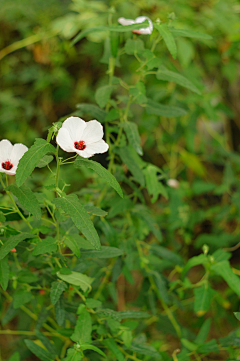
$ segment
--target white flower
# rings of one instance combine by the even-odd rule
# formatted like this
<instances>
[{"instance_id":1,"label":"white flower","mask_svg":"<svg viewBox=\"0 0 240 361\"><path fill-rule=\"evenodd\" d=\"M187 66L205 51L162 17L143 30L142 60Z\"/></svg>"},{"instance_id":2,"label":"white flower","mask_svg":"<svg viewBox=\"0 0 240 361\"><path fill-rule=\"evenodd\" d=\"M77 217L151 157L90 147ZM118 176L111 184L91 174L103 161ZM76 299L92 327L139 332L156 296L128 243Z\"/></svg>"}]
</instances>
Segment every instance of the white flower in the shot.
<instances>
[{"instance_id":1,"label":"white flower","mask_svg":"<svg viewBox=\"0 0 240 361\"><path fill-rule=\"evenodd\" d=\"M168 179L167 181L167 185L172 188L177 189L178 189L180 185L178 181L175 179Z\"/></svg>"},{"instance_id":2,"label":"white flower","mask_svg":"<svg viewBox=\"0 0 240 361\"><path fill-rule=\"evenodd\" d=\"M28 149L26 146L20 143L18 144L12 145L10 141L5 139L4 139L0 141L0 172L5 173L11 175L15 175L19 161Z\"/></svg>"},{"instance_id":3,"label":"white flower","mask_svg":"<svg viewBox=\"0 0 240 361\"><path fill-rule=\"evenodd\" d=\"M122 17L118 19L118 22L122 25L129 25L138 24L143 22L146 20L148 20L149 24L149 27L145 28L143 28L136 30L131 31L138 34L144 34L149 35L152 33L153 29L153 24L149 17L143 16L139 16L141 17L138 17L134 20L130 19L126 19Z\"/></svg>"},{"instance_id":4,"label":"white flower","mask_svg":"<svg viewBox=\"0 0 240 361\"><path fill-rule=\"evenodd\" d=\"M84 158L88 158L92 156L97 153L103 153L107 151L109 147L107 143L103 139L103 126L96 120L92 120L86 123L83 119L76 117L69 117L63 122L62 126L58 132L56 139L56 141L63 150L67 152L75 152Z\"/></svg>"}]
</instances>

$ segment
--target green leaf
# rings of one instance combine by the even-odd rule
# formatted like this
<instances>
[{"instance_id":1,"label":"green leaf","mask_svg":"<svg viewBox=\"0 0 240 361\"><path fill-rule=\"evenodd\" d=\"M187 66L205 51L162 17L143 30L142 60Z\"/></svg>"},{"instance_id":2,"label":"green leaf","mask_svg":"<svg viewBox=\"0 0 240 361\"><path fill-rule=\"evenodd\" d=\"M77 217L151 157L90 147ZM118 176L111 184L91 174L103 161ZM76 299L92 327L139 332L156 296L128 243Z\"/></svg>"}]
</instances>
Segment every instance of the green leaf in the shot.
<instances>
[{"instance_id":1,"label":"green leaf","mask_svg":"<svg viewBox=\"0 0 240 361\"><path fill-rule=\"evenodd\" d=\"M76 108L79 109L85 114L87 113L88 114L92 117L97 119L100 123L104 122L107 114L106 111L105 111L94 104L86 103L81 103L76 105Z\"/></svg>"},{"instance_id":2,"label":"green leaf","mask_svg":"<svg viewBox=\"0 0 240 361\"><path fill-rule=\"evenodd\" d=\"M83 343L82 345L81 343L81 348L84 352L84 350L88 350L89 349L94 351L98 353L104 357L107 357L103 351L102 351L97 347L93 345L89 344L87 344Z\"/></svg>"},{"instance_id":3,"label":"green leaf","mask_svg":"<svg viewBox=\"0 0 240 361\"><path fill-rule=\"evenodd\" d=\"M159 360L163 360L162 359L161 355L157 352L155 348L149 345L145 344L132 344L129 348L130 351L136 352L140 354L149 356Z\"/></svg>"},{"instance_id":4,"label":"green leaf","mask_svg":"<svg viewBox=\"0 0 240 361\"><path fill-rule=\"evenodd\" d=\"M41 168L42 168L48 165L54 158L53 156L49 155L45 155L39 162L36 166L36 167Z\"/></svg>"},{"instance_id":5,"label":"green leaf","mask_svg":"<svg viewBox=\"0 0 240 361\"><path fill-rule=\"evenodd\" d=\"M79 246L74 236L73 236L68 235L64 237L64 243L79 259L81 255L80 251Z\"/></svg>"},{"instance_id":6,"label":"green leaf","mask_svg":"<svg viewBox=\"0 0 240 361\"><path fill-rule=\"evenodd\" d=\"M112 188L114 188L117 193L122 197L123 197L123 194L121 188L119 184L113 175L100 164L97 162L90 160L84 159L80 157L77 157L74 164L75 168L80 168L81 166L85 166L93 170L101 177L106 181L107 181Z\"/></svg>"},{"instance_id":7,"label":"green leaf","mask_svg":"<svg viewBox=\"0 0 240 361\"><path fill-rule=\"evenodd\" d=\"M53 358L54 355L54 359L57 355L57 351L53 343L51 343L49 339L42 333L38 330L35 330L35 334L36 336L42 343L47 350L47 352L48 350Z\"/></svg>"},{"instance_id":8,"label":"green leaf","mask_svg":"<svg viewBox=\"0 0 240 361\"><path fill-rule=\"evenodd\" d=\"M7 191L8 190L14 194L18 199L21 205L29 212L38 219L41 219L42 211L41 213L41 208L34 193L32 192L30 188L25 185L20 186L22 187L17 187L16 183L11 185L7 187Z\"/></svg>"},{"instance_id":9,"label":"green leaf","mask_svg":"<svg viewBox=\"0 0 240 361\"><path fill-rule=\"evenodd\" d=\"M90 298L89 298L87 299L86 300L86 306L89 308L93 308L91 309L101 307L102 303L101 301Z\"/></svg>"},{"instance_id":10,"label":"green leaf","mask_svg":"<svg viewBox=\"0 0 240 361\"><path fill-rule=\"evenodd\" d=\"M144 170L145 177L146 181L146 185L149 195L152 196L151 202L153 203L157 200L159 195L161 194L167 199L168 199L168 195L166 189L158 178L158 173L162 172L159 168L151 164L148 164L148 165Z\"/></svg>"},{"instance_id":11,"label":"green leaf","mask_svg":"<svg viewBox=\"0 0 240 361\"><path fill-rule=\"evenodd\" d=\"M66 361L78 361L82 360L82 356L81 355L80 350L75 349L71 348L70 347L67 351L67 357L63 360Z\"/></svg>"},{"instance_id":12,"label":"green leaf","mask_svg":"<svg viewBox=\"0 0 240 361\"><path fill-rule=\"evenodd\" d=\"M169 27L170 32L175 36L179 36L184 37L194 38L206 40L212 40L212 36L211 36L207 34L202 33L191 30L185 29L176 29L172 27Z\"/></svg>"},{"instance_id":13,"label":"green leaf","mask_svg":"<svg viewBox=\"0 0 240 361\"><path fill-rule=\"evenodd\" d=\"M102 108L104 108L107 104L110 98L111 94L115 87L111 85L107 85L102 87L101 87L97 89L95 96L96 101L98 105Z\"/></svg>"},{"instance_id":14,"label":"green leaf","mask_svg":"<svg viewBox=\"0 0 240 361\"><path fill-rule=\"evenodd\" d=\"M134 123L129 121L122 124L122 125L127 136L128 141L133 147L139 155L143 155L143 152L141 146L141 140L138 131L138 126Z\"/></svg>"},{"instance_id":15,"label":"green leaf","mask_svg":"<svg viewBox=\"0 0 240 361\"><path fill-rule=\"evenodd\" d=\"M158 30L164 41L169 51L174 59L176 59L177 53L177 48L174 37L173 36L167 24L163 24L159 25L158 24L154 24L154 27Z\"/></svg>"},{"instance_id":16,"label":"green leaf","mask_svg":"<svg viewBox=\"0 0 240 361\"><path fill-rule=\"evenodd\" d=\"M47 237L36 245L32 253L32 255L36 256L39 255L43 254L48 253L56 252L58 247L57 248L56 240L53 238L49 236L50 237Z\"/></svg>"},{"instance_id":17,"label":"green leaf","mask_svg":"<svg viewBox=\"0 0 240 361\"><path fill-rule=\"evenodd\" d=\"M136 215L144 220L148 226L150 231L155 235L156 239L160 242L162 242L162 234L160 229L158 225L149 212L146 207L140 206L136 206L132 211Z\"/></svg>"},{"instance_id":18,"label":"green leaf","mask_svg":"<svg viewBox=\"0 0 240 361\"><path fill-rule=\"evenodd\" d=\"M57 272L57 276L64 281L68 283L73 285L80 286L83 291L85 292L89 289L91 289L91 283L92 283L94 279L87 276L83 274L77 272L71 271L73 272L69 275L64 275L59 272Z\"/></svg>"},{"instance_id":19,"label":"green leaf","mask_svg":"<svg viewBox=\"0 0 240 361\"><path fill-rule=\"evenodd\" d=\"M206 172L206 170L204 166L197 155L194 154L186 151L187 150L182 149L180 152L180 155L182 159L183 163L185 163L186 166L192 170L198 175L200 176L204 176Z\"/></svg>"},{"instance_id":20,"label":"green leaf","mask_svg":"<svg viewBox=\"0 0 240 361\"><path fill-rule=\"evenodd\" d=\"M93 223L90 218L83 205L79 201L79 200L76 194L67 195L56 199L52 202L58 207L59 207L66 213L70 216L72 220L75 225L83 234L93 246L96 249L100 249L100 242L99 237Z\"/></svg>"},{"instance_id":21,"label":"green leaf","mask_svg":"<svg viewBox=\"0 0 240 361\"><path fill-rule=\"evenodd\" d=\"M104 217L109 213L107 212L106 212L100 208L93 206L85 205L84 207L88 214L89 213L100 217Z\"/></svg>"},{"instance_id":22,"label":"green leaf","mask_svg":"<svg viewBox=\"0 0 240 361\"><path fill-rule=\"evenodd\" d=\"M122 213L122 215L126 212L132 208L133 208L134 204L133 203L129 198L126 197L122 199L119 199L115 202L113 202L113 206L111 207L107 218L109 219L114 217L120 214L121 215Z\"/></svg>"},{"instance_id":23,"label":"green leaf","mask_svg":"<svg viewBox=\"0 0 240 361\"><path fill-rule=\"evenodd\" d=\"M202 345L201 345L197 348L197 352L205 354L207 354L211 352L215 352L215 353L219 352L219 347L215 339L213 339L208 342Z\"/></svg>"},{"instance_id":24,"label":"green leaf","mask_svg":"<svg viewBox=\"0 0 240 361\"><path fill-rule=\"evenodd\" d=\"M4 258L0 260L0 284L2 287L5 292L8 286L9 276L9 271L8 256L5 256Z\"/></svg>"},{"instance_id":25,"label":"green leaf","mask_svg":"<svg viewBox=\"0 0 240 361\"><path fill-rule=\"evenodd\" d=\"M10 357L9 361L20 361L20 356L18 352L16 352Z\"/></svg>"},{"instance_id":26,"label":"green leaf","mask_svg":"<svg viewBox=\"0 0 240 361\"><path fill-rule=\"evenodd\" d=\"M24 232L10 237L4 244L0 249L0 260L2 260L12 249L16 247L19 242L20 244L20 242L30 238L34 238L35 237L33 234Z\"/></svg>"},{"instance_id":27,"label":"green leaf","mask_svg":"<svg viewBox=\"0 0 240 361\"><path fill-rule=\"evenodd\" d=\"M233 312L236 318L240 321L240 312Z\"/></svg>"},{"instance_id":28,"label":"green leaf","mask_svg":"<svg viewBox=\"0 0 240 361\"><path fill-rule=\"evenodd\" d=\"M194 289L194 294L195 298L194 303L194 312L199 316L201 316L209 310L212 299L215 293L215 292L208 284L201 287L197 288Z\"/></svg>"},{"instance_id":29,"label":"green leaf","mask_svg":"<svg viewBox=\"0 0 240 361\"><path fill-rule=\"evenodd\" d=\"M211 266L211 270L223 278L231 289L239 296L240 296L240 281L238 276L234 274L228 261L225 260Z\"/></svg>"},{"instance_id":30,"label":"green leaf","mask_svg":"<svg viewBox=\"0 0 240 361\"><path fill-rule=\"evenodd\" d=\"M183 277L187 271L192 267L193 267L197 265L203 265L209 263L209 261L205 254L200 254L200 255L193 257L190 259L189 259L184 268L182 274Z\"/></svg>"},{"instance_id":31,"label":"green leaf","mask_svg":"<svg viewBox=\"0 0 240 361\"><path fill-rule=\"evenodd\" d=\"M128 39L125 44L124 48L125 52L129 55L134 55L136 53L142 53L144 50L144 45L143 41L139 39L135 40L132 39Z\"/></svg>"},{"instance_id":32,"label":"green leaf","mask_svg":"<svg viewBox=\"0 0 240 361\"><path fill-rule=\"evenodd\" d=\"M66 315L62 298L60 297L58 301L56 302L55 307L55 314L57 322L59 326L63 326L65 321L65 317Z\"/></svg>"},{"instance_id":33,"label":"green leaf","mask_svg":"<svg viewBox=\"0 0 240 361\"><path fill-rule=\"evenodd\" d=\"M117 153L120 157L123 163L126 164L129 170L132 174L137 182L141 185L144 186L145 184L145 178L143 173L141 169L137 163L132 155L131 150L130 152L129 146L123 146L125 147L118 148L116 151Z\"/></svg>"},{"instance_id":34,"label":"green leaf","mask_svg":"<svg viewBox=\"0 0 240 361\"><path fill-rule=\"evenodd\" d=\"M54 281L51 286L50 297L52 304L55 305L64 291L68 289L68 287L64 282L58 281Z\"/></svg>"},{"instance_id":35,"label":"green leaf","mask_svg":"<svg viewBox=\"0 0 240 361\"><path fill-rule=\"evenodd\" d=\"M81 344L83 343L87 343L91 342L92 324L92 322L91 317L89 313L85 308L80 314L77 320L76 326L75 327L74 332L71 337L71 341L72 340Z\"/></svg>"},{"instance_id":36,"label":"green leaf","mask_svg":"<svg viewBox=\"0 0 240 361\"><path fill-rule=\"evenodd\" d=\"M130 318L138 319L142 319L149 318L150 316L147 312L141 311L119 311L121 312L114 311L110 309L100 309L95 312L105 317L110 317L117 321L121 321L123 319L132 319Z\"/></svg>"},{"instance_id":37,"label":"green leaf","mask_svg":"<svg viewBox=\"0 0 240 361\"><path fill-rule=\"evenodd\" d=\"M210 330L211 323L211 319L209 318L207 319L206 319L201 327L197 336L195 340L196 345L197 344L201 344L205 342L207 337Z\"/></svg>"},{"instance_id":38,"label":"green leaf","mask_svg":"<svg viewBox=\"0 0 240 361\"><path fill-rule=\"evenodd\" d=\"M111 52L111 53L114 58L116 58L118 54L119 38L119 34L116 32L111 32L110 35Z\"/></svg>"},{"instance_id":39,"label":"green leaf","mask_svg":"<svg viewBox=\"0 0 240 361\"><path fill-rule=\"evenodd\" d=\"M124 252L120 249L113 247L105 246L101 246L101 248L99 251L93 250L82 250L82 256L85 258L109 258L121 256L123 253Z\"/></svg>"},{"instance_id":40,"label":"green leaf","mask_svg":"<svg viewBox=\"0 0 240 361\"><path fill-rule=\"evenodd\" d=\"M114 355L116 357L118 361L124 361L125 359L124 355L123 354L118 347L117 344L113 338L109 338L111 339L105 339L103 342L103 343Z\"/></svg>"},{"instance_id":41,"label":"green leaf","mask_svg":"<svg viewBox=\"0 0 240 361\"><path fill-rule=\"evenodd\" d=\"M139 24L135 24L126 26L119 25L105 26L100 26L86 29L76 36L71 43L72 46L90 33L94 32L107 31L126 32L139 29L148 27L149 25L148 21L147 20Z\"/></svg>"},{"instance_id":42,"label":"green leaf","mask_svg":"<svg viewBox=\"0 0 240 361\"><path fill-rule=\"evenodd\" d=\"M163 67L159 69L156 75L157 79L170 82L173 82L194 92L200 95L201 95L201 93L198 89L191 81L180 74L177 73L169 70Z\"/></svg>"},{"instance_id":43,"label":"green leaf","mask_svg":"<svg viewBox=\"0 0 240 361\"><path fill-rule=\"evenodd\" d=\"M188 349L188 350L193 352L194 351L197 349L197 345L196 345L192 342L184 338L182 338L181 341L182 345Z\"/></svg>"},{"instance_id":44,"label":"green leaf","mask_svg":"<svg viewBox=\"0 0 240 361\"><path fill-rule=\"evenodd\" d=\"M154 271L150 272L154 275L155 283L157 287L158 291L158 295L160 299L162 299L167 305L169 302L169 296L167 291L166 282L160 273Z\"/></svg>"},{"instance_id":45,"label":"green leaf","mask_svg":"<svg viewBox=\"0 0 240 361\"><path fill-rule=\"evenodd\" d=\"M27 303L31 301L32 297L32 293L25 290L21 290L21 289L15 292L13 300L13 307L16 309Z\"/></svg>"},{"instance_id":46,"label":"green leaf","mask_svg":"<svg viewBox=\"0 0 240 361\"><path fill-rule=\"evenodd\" d=\"M183 266L184 262L182 257L178 254L170 250L165 247L160 246L156 244L152 244L150 250L152 253L157 255L161 257L162 259L167 260L171 262L175 265Z\"/></svg>"},{"instance_id":47,"label":"green leaf","mask_svg":"<svg viewBox=\"0 0 240 361\"><path fill-rule=\"evenodd\" d=\"M37 138L33 146L29 148L29 149L23 156L20 160L17 168L16 175L16 182L18 187L20 187L31 174L39 162L46 154L50 152L54 153L56 151L55 150L54 146L49 143L45 140L40 138Z\"/></svg>"},{"instance_id":48,"label":"green leaf","mask_svg":"<svg viewBox=\"0 0 240 361\"><path fill-rule=\"evenodd\" d=\"M187 111L184 109L174 106L170 106L161 104L149 99L148 100L146 106L147 113L150 114L167 117L177 117L182 116L187 114Z\"/></svg>"},{"instance_id":49,"label":"green leaf","mask_svg":"<svg viewBox=\"0 0 240 361\"><path fill-rule=\"evenodd\" d=\"M48 351L47 351L41 347L37 345L37 344L30 340L25 339L24 341L28 349L41 360L44 361L53 361L54 359Z\"/></svg>"},{"instance_id":50,"label":"green leaf","mask_svg":"<svg viewBox=\"0 0 240 361\"><path fill-rule=\"evenodd\" d=\"M5 222L6 221L6 217L5 217L3 212L0 211L0 222Z\"/></svg>"}]
</instances>

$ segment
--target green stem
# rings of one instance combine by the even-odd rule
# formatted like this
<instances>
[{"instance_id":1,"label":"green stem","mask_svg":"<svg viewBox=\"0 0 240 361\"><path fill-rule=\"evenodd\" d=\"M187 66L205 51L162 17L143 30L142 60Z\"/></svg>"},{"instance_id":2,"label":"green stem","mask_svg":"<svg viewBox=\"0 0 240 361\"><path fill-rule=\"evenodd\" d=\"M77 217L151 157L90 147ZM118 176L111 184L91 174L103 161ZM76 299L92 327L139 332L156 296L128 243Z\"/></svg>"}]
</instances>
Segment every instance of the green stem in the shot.
<instances>
[{"instance_id":1,"label":"green stem","mask_svg":"<svg viewBox=\"0 0 240 361\"><path fill-rule=\"evenodd\" d=\"M57 165L56 174L56 189L58 189L59 178L60 168L60 162L58 154L59 149L59 145L57 145L56 156ZM60 239L59 234L59 222L56 218L56 223L57 239L59 252L61 255L61 247L59 237ZM58 197L58 193L56 191L56 197Z\"/></svg>"}]
</instances>

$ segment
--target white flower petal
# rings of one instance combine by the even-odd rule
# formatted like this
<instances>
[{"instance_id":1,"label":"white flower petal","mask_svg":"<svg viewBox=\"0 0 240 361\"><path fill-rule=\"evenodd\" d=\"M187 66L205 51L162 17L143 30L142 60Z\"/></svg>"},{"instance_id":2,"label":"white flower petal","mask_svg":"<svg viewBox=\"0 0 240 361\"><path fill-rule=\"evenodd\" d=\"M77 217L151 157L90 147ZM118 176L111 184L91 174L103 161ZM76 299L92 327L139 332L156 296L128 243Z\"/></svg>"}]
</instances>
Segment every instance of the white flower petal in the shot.
<instances>
[{"instance_id":1,"label":"white flower petal","mask_svg":"<svg viewBox=\"0 0 240 361\"><path fill-rule=\"evenodd\" d=\"M13 147L10 157L10 160L14 167L17 167L18 164L20 159L21 159L24 154L28 149L26 146L20 143L16 143ZM13 167L11 170L12 171Z\"/></svg>"},{"instance_id":2,"label":"white flower petal","mask_svg":"<svg viewBox=\"0 0 240 361\"><path fill-rule=\"evenodd\" d=\"M94 152L93 152L87 148L83 149L85 150L77 150L76 148L76 153L80 155L81 157L86 158L92 157L94 154Z\"/></svg>"},{"instance_id":3,"label":"white flower petal","mask_svg":"<svg viewBox=\"0 0 240 361\"><path fill-rule=\"evenodd\" d=\"M4 140L0 141L0 167L2 163L7 161L10 160L10 156L13 148L13 146L9 140L3 139Z\"/></svg>"},{"instance_id":4,"label":"white flower petal","mask_svg":"<svg viewBox=\"0 0 240 361\"><path fill-rule=\"evenodd\" d=\"M103 135L103 127L100 122L99 122L96 120L92 120L86 123L86 127L83 133L82 138L83 139L78 139L85 141L86 145L96 142L102 139Z\"/></svg>"},{"instance_id":5,"label":"white flower petal","mask_svg":"<svg viewBox=\"0 0 240 361\"><path fill-rule=\"evenodd\" d=\"M71 137L67 128L62 127L58 132L56 139L57 144L61 147L60 148L67 152L76 152L76 150L74 146L74 142Z\"/></svg>"},{"instance_id":6,"label":"white flower petal","mask_svg":"<svg viewBox=\"0 0 240 361\"><path fill-rule=\"evenodd\" d=\"M75 141L83 140L81 138L84 130L86 126L86 122L82 119L78 117L69 117L63 122L61 130L63 128L68 130L70 136L74 144Z\"/></svg>"},{"instance_id":7,"label":"white flower petal","mask_svg":"<svg viewBox=\"0 0 240 361\"><path fill-rule=\"evenodd\" d=\"M88 152L93 154L100 153L104 153L108 151L109 147L109 146L105 141L101 139L101 140L97 141L99 142L91 143L91 144L86 147L88 148L86 148Z\"/></svg>"},{"instance_id":8,"label":"white flower petal","mask_svg":"<svg viewBox=\"0 0 240 361\"><path fill-rule=\"evenodd\" d=\"M15 167L11 168L11 170L6 170L1 167L0 168L0 172L5 173L9 175L15 175L16 174L17 166L13 166Z\"/></svg>"},{"instance_id":9,"label":"white flower petal","mask_svg":"<svg viewBox=\"0 0 240 361\"><path fill-rule=\"evenodd\" d=\"M131 19L126 19L122 17L121 16L118 20L118 21L120 24L125 26L126 25L131 25L135 23L135 21Z\"/></svg>"},{"instance_id":10,"label":"white flower petal","mask_svg":"<svg viewBox=\"0 0 240 361\"><path fill-rule=\"evenodd\" d=\"M140 34L150 35L152 33L153 29L153 24L149 17L144 16L140 16L135 19L135 23L141 23L145 21L146 20L148 20L149 24L149 27L145 28L142 28L135 31Z\"/></svg>"}]
</instances>

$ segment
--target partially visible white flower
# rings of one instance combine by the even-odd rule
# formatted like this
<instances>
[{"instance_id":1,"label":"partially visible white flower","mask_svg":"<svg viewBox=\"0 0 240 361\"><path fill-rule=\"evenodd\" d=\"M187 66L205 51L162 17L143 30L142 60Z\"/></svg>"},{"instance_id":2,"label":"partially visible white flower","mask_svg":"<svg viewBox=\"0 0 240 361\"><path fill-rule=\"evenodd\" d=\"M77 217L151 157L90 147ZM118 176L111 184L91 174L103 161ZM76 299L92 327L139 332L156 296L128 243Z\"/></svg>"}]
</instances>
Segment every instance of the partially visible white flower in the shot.
<instances>
[{"instance_id":1,"label":"partially visible white flower","mask_svg":"<svg viewBox=\"0 0 240 361\"><path fill-rule=\"evenodd\" d=\"M153 29L153 24L149 17L143 16L139 16L141 17L138 17L134 20L130 19L126 19L122 17L118 19L118 21L120 24L125 26L128 25L138 24L143 22L146 20L148 20L149 24L149 27L145 28L138 29L136 30L131 31L138 34L142 34L149 35L152 33Z\"/></svg>"},{"instance_id":2,"label":"partially visible white flower","mask_svg":"<svg viewBox=\"0 0 240 361\"><path fill-rule=\"evenodd\" d=\"M97 153L103 153L107 151L109 147L107 143L103 139L103 128L101 124L97 120L93 120L86 122L82 119L78 117L69 117L63 122L62 126L58 132L56 139L56 141L63 150L67 152L75 152L82 157L87 158L91 157Z\"/></svg>"},{"instance_id":3,"label":"partially visible white flower","mask_svg":"<svg viewBox=\"0 0 240 361\"><path fill-rule=\"evenodd\" d=\"M167 181L167 185L172 188L177 189L178 189L180 185L178 181L175 179L168 179Z\"/></svg>"},{"instance_id":4,"label":"partially visible white flower","mask_svg":"<svg viewBox=\"0 0 240 361\"><path fill-rule=\"evenodd\" d=\"M28 149L26 146L20 143L14 144L13 146L9 140L4 139L0 141L0 172L5 173L11 175L15 175L19 161Z\"/></svg>"}]
</instances>

